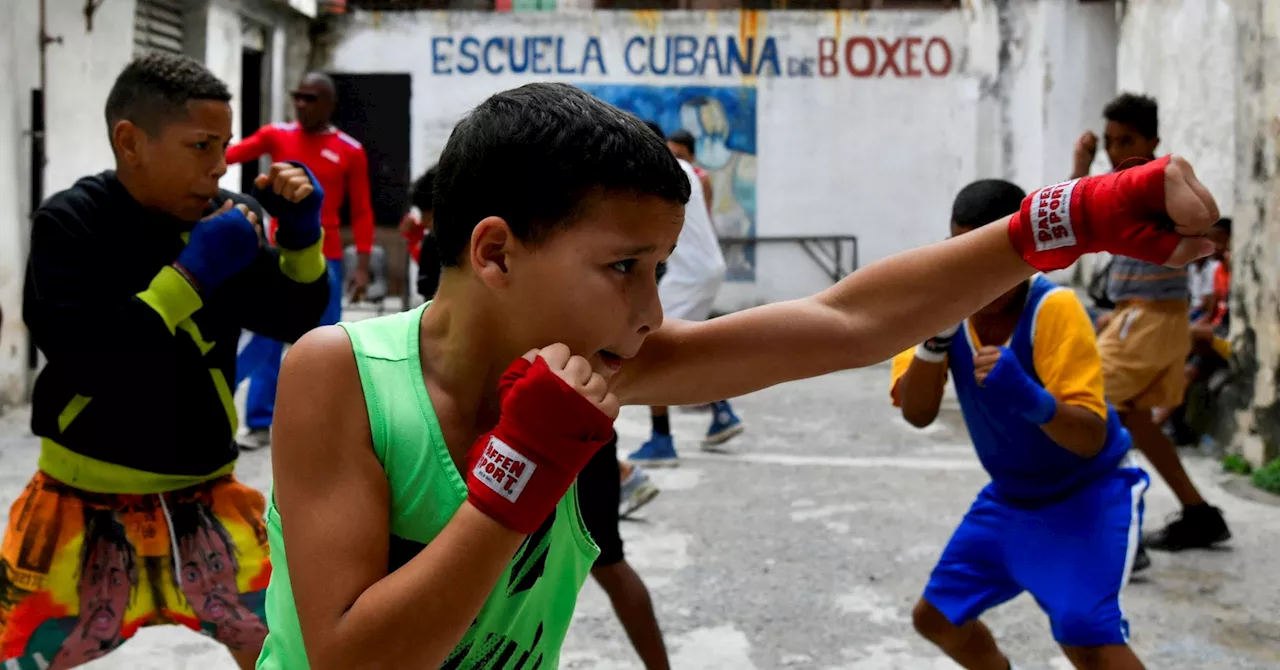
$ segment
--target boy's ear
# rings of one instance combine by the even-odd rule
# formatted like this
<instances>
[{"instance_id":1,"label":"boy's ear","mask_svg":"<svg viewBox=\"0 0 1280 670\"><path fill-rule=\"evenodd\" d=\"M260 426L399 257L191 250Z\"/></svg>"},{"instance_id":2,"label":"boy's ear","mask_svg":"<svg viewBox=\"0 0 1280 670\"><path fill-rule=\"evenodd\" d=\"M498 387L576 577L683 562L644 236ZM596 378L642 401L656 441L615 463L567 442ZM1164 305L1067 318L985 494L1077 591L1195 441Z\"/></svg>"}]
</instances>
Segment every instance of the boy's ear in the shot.
<instances>
[{"instance_id":1,"label":"boy's ear","mask_svg":"<svg viewBox=\"0 0 1280 670\"><path fill-rule=\"evenodd\" d=\"M113 151L120 162L131 165L138 164L142 143L147 142L147 134L130 120L121 120L116 122L112 128L111 139Z\"/></svg>"},{"instance_id":2,"label":"boy's ear","mask_svg":"<svg viewBox=\"0 0 1280 670\"><path fill-rule=\"evenodd\" d=\"M504 286L509 282L508 269L508 261L519 242L504 219L491 216L481 220L473 230L468 251L468 260L472 269L485 283L495 287Z\"/></svg>"}]
</instances>

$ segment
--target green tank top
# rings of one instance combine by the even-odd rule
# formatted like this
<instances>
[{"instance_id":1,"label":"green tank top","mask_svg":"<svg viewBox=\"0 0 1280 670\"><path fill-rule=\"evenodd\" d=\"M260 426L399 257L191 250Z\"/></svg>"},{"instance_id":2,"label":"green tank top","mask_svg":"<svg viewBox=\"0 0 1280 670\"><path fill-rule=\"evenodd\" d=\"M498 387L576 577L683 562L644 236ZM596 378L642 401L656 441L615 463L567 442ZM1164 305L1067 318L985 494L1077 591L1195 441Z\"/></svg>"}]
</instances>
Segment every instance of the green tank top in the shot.
<instances>
[{"instance_id":1,"label":"green tank top","mask_svg":"<svg viewBox=\"0 0 1280 670\"><path fill-rule=\"evenodd\" d=\"M374 448L391 488L389 573L406 563L441 532L467 497L466 483L451 459L425 385L419 354L419 326L425 306L406 312L342 325L351 339L365 397ZM580 589L600 551L586 532L578 507L575 482L544 525L521 545L470 628L441 668L511 670L555 669ZM265 597L269 632L257 665L258 670L309 668L290 585L279 514L272 500L265 517L274 571Z\"/></svg>"}]
</instances>

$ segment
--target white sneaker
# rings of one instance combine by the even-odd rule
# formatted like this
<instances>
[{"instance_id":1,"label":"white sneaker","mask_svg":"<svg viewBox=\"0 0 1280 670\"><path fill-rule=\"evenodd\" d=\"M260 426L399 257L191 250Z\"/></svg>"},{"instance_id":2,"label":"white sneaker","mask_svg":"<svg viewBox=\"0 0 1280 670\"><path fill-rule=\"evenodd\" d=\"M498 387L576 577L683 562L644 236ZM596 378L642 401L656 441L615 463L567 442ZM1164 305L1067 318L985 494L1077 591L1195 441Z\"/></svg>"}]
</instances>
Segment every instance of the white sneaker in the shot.
<instances>
[{"instance_id":1,"label":"white sneaker","mask_svg":"<svg viewBox=\"0 0 1280 670\"><path fill-rule=\"evenodd\" d=\"M270 429L246 429L240 433L236 440L238 446L241 450L248 451L253 451L269 447L271 443L271 433Z\"/></svg>"},{"instance_id":2,"label":"white sneaker","mask_svg":"<svg viewBox=\"0 0 1280 670\"><path fill-rule=\"evenodd\" d=\"M653 500L660 491L650 480L648 476L638 467L633 467L631 474L621 483L619 517L625 517L633 513Z\"/></svg>"}]
</instances>

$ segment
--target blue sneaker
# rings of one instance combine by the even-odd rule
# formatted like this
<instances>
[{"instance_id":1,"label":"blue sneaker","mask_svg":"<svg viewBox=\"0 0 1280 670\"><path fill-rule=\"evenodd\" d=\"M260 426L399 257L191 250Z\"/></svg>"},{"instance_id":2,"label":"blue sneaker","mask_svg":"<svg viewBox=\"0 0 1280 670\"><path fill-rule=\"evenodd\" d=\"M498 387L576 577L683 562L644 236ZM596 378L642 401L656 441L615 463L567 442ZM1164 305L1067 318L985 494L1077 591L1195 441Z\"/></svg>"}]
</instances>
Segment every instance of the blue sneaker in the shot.
<instances>
[{"instance_id":1,"label":"blue sneaker","mask_svg":"<svg viewBox=\"0 0 1280 670\"><path fill-rule=\"evenodd\" d=\"M704 449L719 445L740 434L745 430L745 426L727 401L714 402L713 419L703 443Z\"/></svg>"},{"instance_id":2,"label":"blue sneaker","mask_svg":"<svg viewBox=\"0 0 1280 670\"><path fill-rule=\"evenodd\" d=\"M650 440L646 442L637 450L628 456L628 461L633 463L650 467L656 467L673 466L678 464L678 459L673 440L670 435L653 434Z\"/></svg>"}]
</instances>

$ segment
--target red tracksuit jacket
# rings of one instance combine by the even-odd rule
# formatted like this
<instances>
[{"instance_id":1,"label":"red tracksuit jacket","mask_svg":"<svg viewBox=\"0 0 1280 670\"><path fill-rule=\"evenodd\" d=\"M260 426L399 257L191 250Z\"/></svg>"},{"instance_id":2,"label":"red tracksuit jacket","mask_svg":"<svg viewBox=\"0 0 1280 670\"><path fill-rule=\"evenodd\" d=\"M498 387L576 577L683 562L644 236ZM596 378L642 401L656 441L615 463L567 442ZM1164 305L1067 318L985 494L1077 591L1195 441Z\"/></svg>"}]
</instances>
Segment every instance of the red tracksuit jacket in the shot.
<instances>
[{"instance_id":1,"label":"red tracksuit jacket","mask_svg":"<svg viewBox=\"0 0 1280 670\"><path fill-rule=\"evenodd\" d=\"M274 162L298 161L306 165L315 175L325 192L321 216L324 233L323 252L326 259L341 260L343 250L339 232L340 210L344 200L350 199L349 210L356 248L359 253L370 253L374 237L374 224L368 179L367 159L362 146L357 140L331 126L322 133L305 133L297 123L274 123L261 128L251 136L228 148L226 158L229 165L255 160L266 153Z\"/></svg>"}]
</instances>

